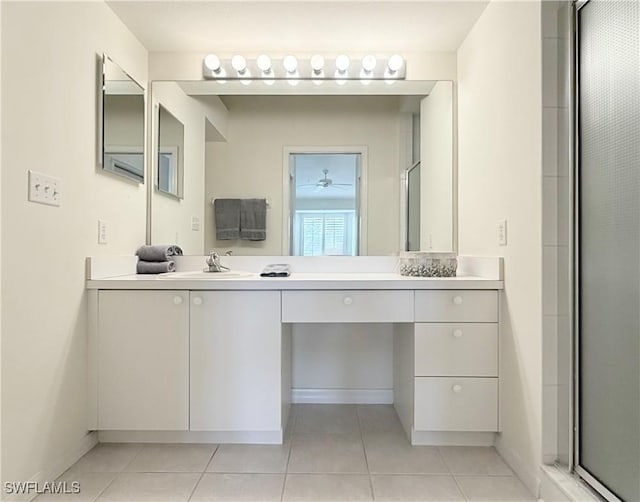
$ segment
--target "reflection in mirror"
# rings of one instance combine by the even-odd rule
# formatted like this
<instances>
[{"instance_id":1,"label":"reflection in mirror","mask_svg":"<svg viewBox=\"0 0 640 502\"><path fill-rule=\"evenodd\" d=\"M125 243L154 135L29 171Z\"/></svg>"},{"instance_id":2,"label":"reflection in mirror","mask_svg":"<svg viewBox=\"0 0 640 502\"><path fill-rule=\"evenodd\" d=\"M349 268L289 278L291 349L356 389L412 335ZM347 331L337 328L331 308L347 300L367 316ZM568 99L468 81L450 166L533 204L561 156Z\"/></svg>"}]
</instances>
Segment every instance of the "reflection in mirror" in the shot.
<instances>
[{"instance_id":1,"label":"reflection in mirror","mask_svg":"<svg viewBox=\"0 0 640 502\"><path fill-rule=\"evenodd\" d=\"M421 223L420 214L420 162L418 161L407 169L406 180L407 233L406 251L420 251L420 227Z\"/></svg>"},{"instance_id":2,"label":"reflection in mirror","mask_svg":"<svg viewBox=\"0 0 640 502\"><path fill-rule=\"evenodd\" d=\"M165 104L185 124L184 198L180 204L169 204L171 198L152 196L151 243L178 242L188 254L203 254L212 249L237 255L338 254L394 255L410 246L426 251L454 251L453 230L452 87L450 82L422 82L412 81L376 88L355 87L337 93L336 89L305 90L304 94L264 94L247 94L265 91L244 86L244 91L214 82L152 82L153 102ZM213 201L217 199L267 199L265 240L217 239ZM343 172L337 166L323 162L331 159L330 154L358 154L357 169ZM422 173L411 196L406 193L407 170L420 159ZM408 203L412 204L418 230L408 235ZM191 110L189 118L175 104ZM426 104L432 97L434 90L438 103ZM425 200L424 193L431 193L431 200ZM436 186L425 188L427 182Z\"/></svg>"},{"instance_id":3,"label":"reflection in mirror","mask_svg":"<svg viewBox=\"0 0 640 502\"><path fill-rule=\"evenodd\" d=\"M99 155L104 170L120 175L140 183L144 183L144 170L145 166L144 155L144 118L145 110L144 89L106 55L103 58L102 87L102 122L101 126L102 134L101 151Z\"/></svg>"},{"instance_id":4,"label":"reflection in mirror","mask_svg":"<svg viewBox=\"0 0 640 502\"><path fill-rule=\"evenodd\" d=\"M353 256L358 255L360 237L359 224L361 211L359 207L362 153L355 153L345 147L345 153L324 153L317 151L313 153L289 152L291 201L290 208L291 235L290 254L297 256L340 255Z\"/></svg>"},{"instance_id":5,"label":"reflection in mirror","mask_svg":"<svg viewBox=\"0 0 640 502\"><path fill-rule=\"evenodd\" d=\"M158 136L157 143L158 147L157 156L156 189L159 191L177 198L182 198L182 194L184 157L184 125L175 117L161 104L158 106Z\"/></svg>"}]
</instances>

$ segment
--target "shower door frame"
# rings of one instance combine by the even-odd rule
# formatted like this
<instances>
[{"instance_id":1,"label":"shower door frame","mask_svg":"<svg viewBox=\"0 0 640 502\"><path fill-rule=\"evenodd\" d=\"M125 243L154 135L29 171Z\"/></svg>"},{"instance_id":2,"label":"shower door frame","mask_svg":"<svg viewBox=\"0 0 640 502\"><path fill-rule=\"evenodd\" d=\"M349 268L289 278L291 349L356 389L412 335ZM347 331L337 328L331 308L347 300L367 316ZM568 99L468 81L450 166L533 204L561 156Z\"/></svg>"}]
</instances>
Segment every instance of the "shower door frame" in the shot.
<instances>
[{"instance_id":1,"label":"shower door frame","mask_svg":"<svg viewBox=\"0 0 640 502\"><path fill-rule=\"evenodd\" d=\"M580 194L580 57L580 34L579 11L591 0L577 0L572 3L572 15L571 58L571 80L572 98L570 102L571 132L573 143L570 162L572 169L573 180L570 184L573 190L572 199L572 235L570 255L573 256L572 278L573 294L573 312L571 329L573 346L571 363L571 373L573 377L573 384L570 390L570 420L573 433L568 436L573 440L570 444L569 469L585 482L602 497L609 502L622 502L619 498L580 464L580 391L581 387L580 374L580 325L581 303L580 274L581 253L580 240L581 217Z\"/></svg>"}]
</instances>

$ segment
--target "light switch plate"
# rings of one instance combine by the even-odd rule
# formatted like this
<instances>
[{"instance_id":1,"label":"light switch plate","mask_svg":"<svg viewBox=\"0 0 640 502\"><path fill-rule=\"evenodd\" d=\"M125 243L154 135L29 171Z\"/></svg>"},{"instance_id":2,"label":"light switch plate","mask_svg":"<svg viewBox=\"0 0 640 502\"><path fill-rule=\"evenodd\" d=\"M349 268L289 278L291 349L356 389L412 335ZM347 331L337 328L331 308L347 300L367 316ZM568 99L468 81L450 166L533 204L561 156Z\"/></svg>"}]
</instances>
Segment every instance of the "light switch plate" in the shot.
<instances>
[{"instance_id":1,"label":"light switch plate","mask_svg":"<svg viewBox=\"0 0 640 502\"><path fill-rule=\"evenodd\" d=\"M108 224L106 221L102 220L98 220L98 244L107 244L108 242Z\"/></svg>"},{"instance_id":2,"label":"light switch plate","mask_svg":"<svg viewBox=\"0 0 640 502\"><path fill-rule=\"evenodd\" d=\"M191 230L194 231L199 231L200 229L200 218L196 216L192 216L191 221Z\"/></svg>"},{"instance_id":3,"label":"light switch plate","mask_svg":"<svg viewBox=\"0 0 640 502\"><path fill-rule=\"evenodd\" d=\"M54 206L60 206L61 200L61 179L38 172L30 170L28 172L28 201Z\"/></svg>"},{"instance_id":4,"label":"light switch plate","mask_svg":"<svg viewBox=\"0 0 640 502\"><path fill-rule=\"evenodd\" d=\"M501 246L506 246L507 244L507 221L505 220L500 220L498 223L498 244Z\"/></svg>"}]
</instances>

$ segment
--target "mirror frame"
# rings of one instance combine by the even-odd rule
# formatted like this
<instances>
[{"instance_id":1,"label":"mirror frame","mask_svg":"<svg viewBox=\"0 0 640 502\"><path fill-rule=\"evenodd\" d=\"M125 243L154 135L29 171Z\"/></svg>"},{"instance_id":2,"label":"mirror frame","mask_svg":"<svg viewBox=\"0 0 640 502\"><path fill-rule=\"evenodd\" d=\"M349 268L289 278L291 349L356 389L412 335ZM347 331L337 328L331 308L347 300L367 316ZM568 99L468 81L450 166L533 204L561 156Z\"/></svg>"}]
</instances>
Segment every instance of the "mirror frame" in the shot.
<instances>
[{"instance_id":1,"label":"mirror frame","mask_svg":"<svg viewBox=\"0 0 640 502\"><path fill-rule=\"evenodd\" d=\"M98 59L97 83L98 81L97 99L97 170L102 173L107 173L111 175L115 175L118 179L126 180L133 183L144 185L146 179L147 163L147 138L148 132L146 116L147 104L147 90L107 54L103 53ZM126 171L120 171L107 168L104 163L104 155L110 153L105 151L105 112L104 108L105 104L106 78L106 66L109 64L114 65L135 84L139 87L142 92L143 105L142 110L143 131L142 138L142 176L140 177L133 174L127 174ZM136 147L123 147L119 149L119 153L130 154L139 152L132 150Z\"/></svg>"}]
</instances>

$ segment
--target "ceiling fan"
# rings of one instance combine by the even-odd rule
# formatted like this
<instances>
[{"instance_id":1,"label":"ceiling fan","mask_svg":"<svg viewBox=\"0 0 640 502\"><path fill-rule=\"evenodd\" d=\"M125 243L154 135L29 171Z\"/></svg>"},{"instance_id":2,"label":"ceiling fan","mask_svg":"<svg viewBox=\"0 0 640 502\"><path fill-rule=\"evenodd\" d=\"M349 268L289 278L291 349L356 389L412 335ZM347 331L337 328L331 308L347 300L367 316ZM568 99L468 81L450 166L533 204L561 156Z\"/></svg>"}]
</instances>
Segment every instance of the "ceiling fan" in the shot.
<instances>
[{"instance_id":1,"label":"ceiling fan","mask_svg":"<svg viewBox=\"0 0 640 502\"><path fill-rule=\"evenodd\" d=\"M321 189L332 187L336 187L345 190L341 187L353 186L349 183L334 183L332 179L328 178L328 174L329 170L325 168L323 171L324 177L318 180L316 183L299 185L301 187L315 187Z\"/></svg>"}]
</instances>

